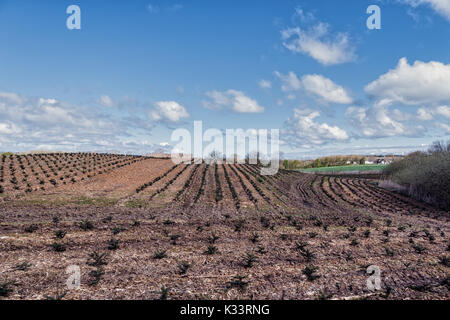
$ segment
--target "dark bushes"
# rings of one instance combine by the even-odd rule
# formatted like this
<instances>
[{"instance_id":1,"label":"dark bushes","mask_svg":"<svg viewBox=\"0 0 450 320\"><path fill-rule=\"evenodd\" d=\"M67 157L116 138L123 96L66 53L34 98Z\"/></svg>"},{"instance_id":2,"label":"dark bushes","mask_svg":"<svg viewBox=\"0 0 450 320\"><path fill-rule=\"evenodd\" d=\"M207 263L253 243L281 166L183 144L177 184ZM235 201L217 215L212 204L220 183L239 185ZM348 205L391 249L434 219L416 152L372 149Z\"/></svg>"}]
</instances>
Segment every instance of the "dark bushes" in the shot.
<instances>
[{"instance_id":1,"label":"dark bushes","mask_svg":"<svg viewBox=\"0 0 450 320\"><path fill-rule=\"evenodd\" d=\"M385 169L383 173L393 181L405 187L403 191L413 198L423 201L444 210L450 210L450 141L446 143L440 142L434 142L428 152L414 152L398 162L393 163Z\"/></svg>"}]
</instances>

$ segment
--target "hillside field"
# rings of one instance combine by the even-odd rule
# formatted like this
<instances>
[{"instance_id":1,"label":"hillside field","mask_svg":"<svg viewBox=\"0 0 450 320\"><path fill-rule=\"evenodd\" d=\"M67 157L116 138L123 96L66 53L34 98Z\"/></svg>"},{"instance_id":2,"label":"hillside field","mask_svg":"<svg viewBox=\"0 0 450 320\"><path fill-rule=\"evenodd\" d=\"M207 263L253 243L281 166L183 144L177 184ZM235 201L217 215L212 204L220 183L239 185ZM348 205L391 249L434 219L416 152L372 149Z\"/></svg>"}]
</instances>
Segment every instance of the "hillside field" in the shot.
<instances>
[{"instance_id":1,"label":"hillside field","mask_svg":"<svg viewBox=\"0 0 450 320\"><path fill-rule=\"evenodd\" d=\"M283 170L274 176L261 176L259 167L247 164L238 165L209 163L175 165L171 160L117 155L82 154L53 154L49 155L7 156L0 159L1 194L0 201L0 299L46 299L63 295L63 299L325 299L449 299L449 213L399 194L380 188L376 180L363 175L341 176L316 175ZM81 273L81 286L74 291L66 288L68 266L77 266ZM368 290L368 266L377 266L381 271L381 289L377 291Z\"/></svg>"}]
</instances>

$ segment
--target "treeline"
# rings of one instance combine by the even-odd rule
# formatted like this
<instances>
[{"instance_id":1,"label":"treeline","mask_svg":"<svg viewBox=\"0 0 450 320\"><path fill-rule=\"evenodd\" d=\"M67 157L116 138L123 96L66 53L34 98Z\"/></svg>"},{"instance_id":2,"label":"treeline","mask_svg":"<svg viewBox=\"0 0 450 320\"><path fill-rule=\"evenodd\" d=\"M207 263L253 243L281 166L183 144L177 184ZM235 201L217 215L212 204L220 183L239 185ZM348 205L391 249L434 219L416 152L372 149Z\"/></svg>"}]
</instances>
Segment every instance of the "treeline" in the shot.
<instances>
[{"instance_id":1,"label":"treeline","mask_svg":"<svg viewBox=\"0 0 450 320\"><path fill-rule=\"evenodd\" d=\"M410 196L414 198L428 203L444 210L450 210L450 140L446 143L442 142L434 142L427 152L415 152L410 154L403 159L393 163L384 169L383 173L392 181L399 184L405 188L404 191Z\"/></svg>"},{"instance_id":2,"label":"treeline","mask_svg":"<svg viewBox=\"0 0 450 320\"><path fill-rule=\"evenodd\" d=\"M345 156L330 156L318 158L314 160L284 160L283 165L284 169L291 170L298 169L315 168L336 166L340 166L356 164L365 164L366 160L366 156L356 155L347 155Z\"/></svg>"}]
</instances>

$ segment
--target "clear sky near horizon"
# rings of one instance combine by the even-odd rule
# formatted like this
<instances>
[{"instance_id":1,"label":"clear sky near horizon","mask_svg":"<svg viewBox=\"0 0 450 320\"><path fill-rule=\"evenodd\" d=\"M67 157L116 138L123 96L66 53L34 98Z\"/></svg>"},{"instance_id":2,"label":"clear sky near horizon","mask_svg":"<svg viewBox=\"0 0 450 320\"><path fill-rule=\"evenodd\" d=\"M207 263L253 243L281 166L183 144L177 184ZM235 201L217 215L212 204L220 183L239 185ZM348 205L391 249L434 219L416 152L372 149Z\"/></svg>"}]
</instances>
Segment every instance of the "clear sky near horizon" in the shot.
<instances>
[{"instance_id":1,"label":"clear sky near horizon","mask_svg":"<svg viewBox=\"0 0 450 320\"><path fill-rule=\"evenodd\" d=\"M281 129L282 153L288 157L299 158L333 154L403 153L425 148L434 140L450 140L450 0L378 0L258 1L254 0L208 1L140 1L0 0L0 151L17 151L36 150L129 152L142 154L157 150L169 150L171 132L176 128L192 129L194 120L202 120L205 128ZM81 10L81 30L68 30L66 7L77 4ZM365 22L370 15L365 12L371 4L381 8L381 29L369 30Z\"/></svg>"}]
</instances>

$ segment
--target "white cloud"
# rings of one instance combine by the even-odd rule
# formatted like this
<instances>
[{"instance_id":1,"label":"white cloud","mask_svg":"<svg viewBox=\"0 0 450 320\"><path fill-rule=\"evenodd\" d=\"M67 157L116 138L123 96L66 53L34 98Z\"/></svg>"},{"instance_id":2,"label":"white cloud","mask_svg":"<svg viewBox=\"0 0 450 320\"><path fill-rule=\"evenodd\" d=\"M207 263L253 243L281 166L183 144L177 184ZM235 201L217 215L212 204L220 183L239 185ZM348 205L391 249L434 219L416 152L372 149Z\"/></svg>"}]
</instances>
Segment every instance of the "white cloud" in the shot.
<instances>
[{"instance_id":1,"label":"white cloud","mask_svg":"<svg viewBox=\"0 0 450 320\"><path fill-rule=\"evenodd\" d=\"M419 120L426 121L434 119L435 115L441 116L445 118L450 119L450 107L448 106L439 106L435 108L419 108L417 111L417 117Z\"/></svg>"},{"instance_id":2,"label":"white cloud","mask_svg":"<svg viewBox=\"0 0 450 320\"><path fill-rule=\"evenodd\" d=\"M397 102L409 105L428 104L450 101L450 65L446 65L440 62L431 61L427 63L419 61L415 61L413 65L409 65L406 58L401 58L396 68L391 70L366 86L365 92L388 105L394 102Z\"/></svg>"},{"instance_id":3,"label":"white cloud","mask_svg":"<svg viewBox=\"0 0 450 320\"><path fill-rule=\"evenodd\" d=\"M12 123L8 122L6 123L0 123L0 134L10 135L20 133L21 131L21 129Z\"/></svg>"},{"instance_id":4,"label":"white cloud","mask_svg":"<svg viewBox=\"0 0 450 320\"><path fill-rule=\"evenodd\" d=\"M294 109L294 115L286 121L286 129L283 130L284 138L285 142L292 145L304 147L311 147L315 145L323 145L332 142L342 142L349 139L347 132L337 126L332 126L326 123L321 123L315 122L315 119L320 116L320 112L307 109Z\"/></svg>"},{"instance_id":5,"label":"white cloud","mask_svg":"<svg viewBox=\"0 0 450 320\"><path fill-rule=\"evenodd\" d=\"M288 94L286 97L287 100L295 100L296 99L296 95L292 94Z\"/></svg>"},{"instance_id":6,"label":"white cloud","mask_svg":"<svg viewBox=\"0 0 450 320\"><path fill-rule=\"evenodd\" d=\"M442 116L447 117L445 118L450 119L450 106L439 106L435 109L435 113Z\"/></svg>"},{"instance_id":7,"label":"white cloud","mask_svg":"<svg viewBox=\"0 0 450 320\"><path fill-rule=\"evenodd\" d=\"M350 120L351 124L358 129L356 136L361 137L371 137L376 138L398 136L416 136L425 130L423 126L417 124L407 125L406 121L410 120L409 116L402 113L397 109L390 113L386 106L375 105L371 108L353 107L349 107L344 115Z\"/></svg>"},{"instance_id":8,"label":"white cloud","mask_svg":"<svg viewBox=\"0 0 450 320\"><path fill-rule=\"evenodd\" d=\"M263 89L270 89L272 87L272 83L271 82L267 80L261 79L258 83L259 86Z\"/></svg>"},{"instance_id":9,"label":"white cloud","mask_svg":"<svg viewBox=\"0 0 450 320\"><path fill-rule=\"evenodd\" d=\"M450 1L448 0L404 0L401 2L403 2L412 6L412 7L416 7L420 5L427 5L429 6L435 11L439 14L450 20Z\"/></svg>"},{"instance_id":10,"label":"white cloud","mask_svg":"<svg viewBox=\"0 0 450 320\"><path fill-rule=\"evenodd\" d=\"M313 75L305 75L302 79L302 85L305 90L328 102L334 103L345 104L349 104L353 102L353 100L348 94L344 88L336 84L331 80L320 75L315 74Z\"/></svg>"},{"instance_id":11,"label":"white cloud","mask_svg":"<svg viewBox=\"0 0 450 320\"><path fill-rule=\"evenodd\" d=\"M445 124L443 123L439 123L438 121L437 125L444 130L446 134L450 134L450 125Z\"/></svg>"},{"instance_id":12,"label":"white cloud","mask_svg":"<svg viewBox=\"0 0 450 320\"><path fill-rule=\"evenodd\" d=\"M7 92L0 92L0 103L3 101L4 104L6 100L7 101L10 103L13 103L18 104L22 103L26 100L24 98L19 95L15 93Z\"/></svg>"},{"instance_id":13,"label":"white cloud","mask_svg":"<svg viewBox=\"0 0 450 320\"><path fill-rule=\"evenodd\" d=\"M300 53L308 55L316 60L320 63L326 66L340 64L352 61L356 58L354 47L350 43L348 34L340 33L333 35L329 32L329 25L325 23L320 22L305 31L299 27L285 29L281 33L283 44L287 49L295 53Z\"/></svg>"},{"instance_id":14,"label":"white cloud","mask_svg":"<svg viewBox=\"0 0 450 320\"><path fill-rule=\"evenodd\" d=\"M102 95L99 99L99 103L103 106L107 107L111 107L115 106L115 103L112 98L107 95Z\"/></svg>"},{"instance_id":15,"label":"white cloud","mask_svg":"<svg viewBox=\"0 0 450 320\"><path fill-rule=\"evenodd\" d=\"M295 91L300 90L302 86L301 82L295 73L291 71L286 75L284 75L277 71L273 72L282 82L282 89L284 92Z\"/></svg>"},{"instance_id":16,"label":"white cloud","mask_svg":"<svg viewBox=\"0 0 450 320\"><path fill-rule=\"evenodd\" d=\"M250 98L240 91L230 89L224 92L216 91L207 92L206 94L210 99L210 101L203 101L204 107L214 110L220 110L224 108L228 108L235 112L240 113L260 113L264 112L264 107L260 106L256 100Z\"/></svg>"},{"instance_id":17,"label":"white cloud","mask_svg":"<svg viewBox=\"0 0 450 320\"><path fill-rule=\"evenodd\" d=\"M113 150L130 151L137 153L146 153L151 146L144 150L139 143L152 127L152 124L143 112L140 117L132 107L128 115L125 110L119 115L105 114L103 109L97 106L79 106L56 100L36 97L28 97L9 92L0 92L0 141L2 151L23 151L39 149L45 149L65 151L104 151L109 152ZM128 142L133 140L137 141L134 143Z\"/></svg>"},{"instance_id":18,"label":"white cloud","mask_svg":"<svg viewBox=\"0 0 450 320\"><path fill-rule=\"evenodd\" d=\"M178 122L184 118L189 118L190 116L185 107L174 101L162 101L155 103L157 109L151 111L151 115L154 120L159 121Z\"/></svg>"},{"instance_id":19,"label":"white cloud","mask_svg":"<svg viewBox=\"0 0 450 320\"><path fill-rule=\"evenodd\" d=\"M431 110L424 108L419 108L417 111L417 119L422 121L426 121L434 119L433 118L433 114L432 110Z\"/></svg>"},{"instance_id":20,"label":"white cloud","mask_svg":"<svg viewBox=\"0 0 450 320\"><path fill-rule=\"evenodd\" d=\"M315 20L315 15L310 12L306 12L300 7L296 7L295 10L294 18L299 18L301 22L307 23L311 22Z\"/></svg>"},{"instance_id":21,"label":"white cloud","mask_svg":"<svg viewBox=\"0 0 450 320\"><path fill-rule=\"evenodd\" d=\"M282 90L286 92L293 91L303 90L317 98L321 101L327 103L351 104L353 100L344 88L338 85L331 80L321 75L316 74L306 75L299 79L295 73L291 71L286 76L276 71L275 75L282 80Z\"/></svg>"}]
</instances>

